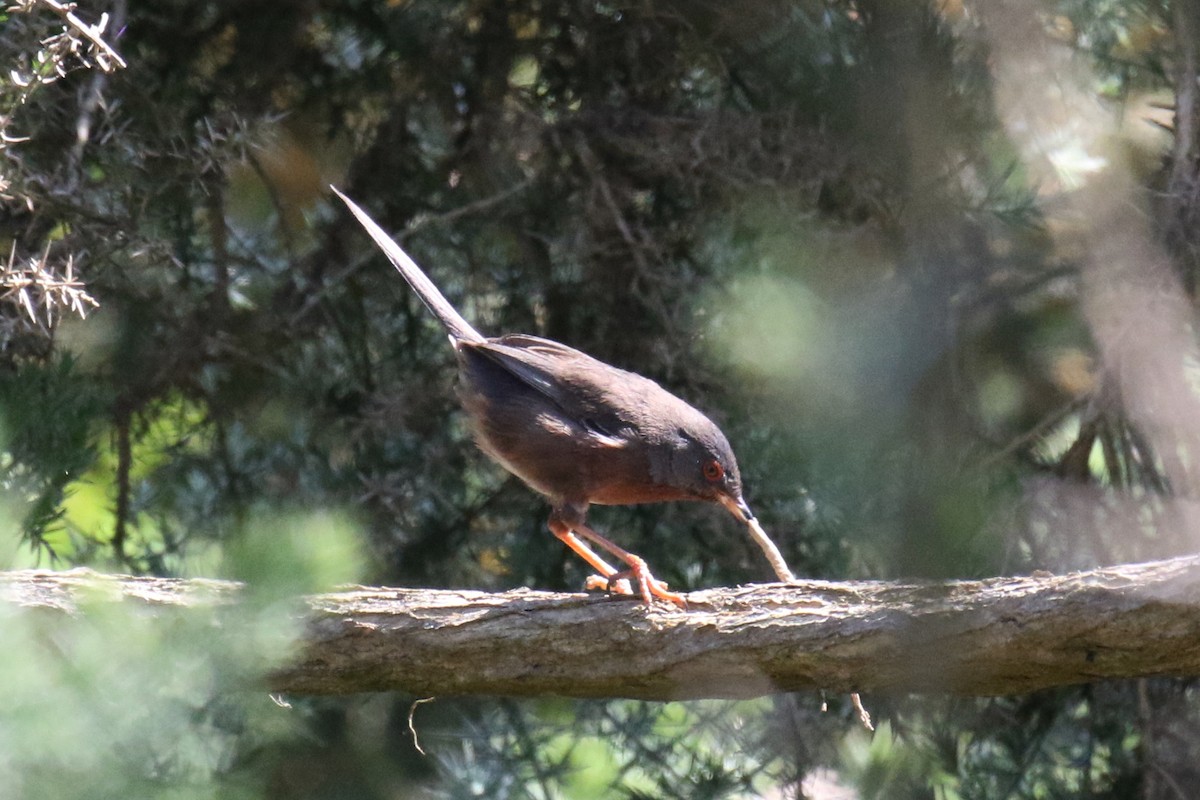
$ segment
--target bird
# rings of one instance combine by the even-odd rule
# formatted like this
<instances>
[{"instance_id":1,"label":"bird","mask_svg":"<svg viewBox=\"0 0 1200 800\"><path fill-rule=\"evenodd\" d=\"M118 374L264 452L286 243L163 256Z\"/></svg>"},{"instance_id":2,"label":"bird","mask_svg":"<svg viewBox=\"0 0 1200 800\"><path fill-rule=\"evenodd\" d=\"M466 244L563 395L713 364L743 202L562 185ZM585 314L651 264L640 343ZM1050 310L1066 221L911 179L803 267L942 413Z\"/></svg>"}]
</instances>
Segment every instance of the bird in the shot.
<instances>
[{"instance_id":1,"label":"bird","mask_svg":"<svg viewBox=\"0 0 1200 800\"><path fill-rule=\"evenodd\" d=\"M739 467L727 437L705 414L644 376L612 366L562 343L525 333L485 337L463 318L421 269L367 213L334 186L330 186L443 327L456 354L459 374L458 396L480 449L550 503L549 530L599 574L588 578L587 588L604 588L619 594L634 594L649 608L655 598L685 609L687 600L654 577L645 561L587 525L589 505L622 505L685 500L716 502L744 524L782 582L794 580L791 571L745 501ZM592 548L599 548L624 566L618 570Z\"/></svg>"}]
</instances>

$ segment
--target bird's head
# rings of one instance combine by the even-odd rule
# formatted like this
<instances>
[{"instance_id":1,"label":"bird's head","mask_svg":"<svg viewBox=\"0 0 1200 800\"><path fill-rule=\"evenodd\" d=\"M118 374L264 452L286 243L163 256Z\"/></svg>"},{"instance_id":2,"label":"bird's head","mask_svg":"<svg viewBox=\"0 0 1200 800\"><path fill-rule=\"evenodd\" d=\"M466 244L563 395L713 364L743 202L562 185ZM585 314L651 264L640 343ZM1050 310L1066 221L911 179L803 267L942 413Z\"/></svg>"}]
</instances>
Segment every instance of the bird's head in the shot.
<instances>
[{"instance_id":1,"label":"bird's head","mask_svg":"<svg viewBox=\"0 0 1200 800\"><path fill-rule=\"evenodd\" d=\"M681 490L694 499L717 502L726 507L739 521L748 522L755 517L743 498L740 471L732 449L722 432L708 419L702 417L691 424L677 428L674 446L671 450L669 483L675 488Z\"/></svg>"},{"instance_id":2,"label":"bird's head","mask_svg":"<svg viewBox=\"0 0 1200 800\"><path fill-rule=\"evenodd\" d=\"M751 537L764 553L778 579L785 582L793 580L794 576L777 548L760 525L743 497L740 473L732 449L723 434L710 420L697 412L687 424L676 429L670 460L670 485L692 498L720 503L740 522L746 525Z\"/></svg>"}]
</instances>

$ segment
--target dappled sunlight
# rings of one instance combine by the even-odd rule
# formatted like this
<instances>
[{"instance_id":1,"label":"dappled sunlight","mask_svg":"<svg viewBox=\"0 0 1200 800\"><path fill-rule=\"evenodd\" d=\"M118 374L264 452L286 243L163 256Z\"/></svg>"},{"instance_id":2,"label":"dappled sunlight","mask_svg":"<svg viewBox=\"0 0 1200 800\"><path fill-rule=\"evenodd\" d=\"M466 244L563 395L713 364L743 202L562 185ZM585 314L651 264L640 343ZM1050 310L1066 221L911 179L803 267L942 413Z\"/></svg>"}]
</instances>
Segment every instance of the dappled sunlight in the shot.
<instances>
[{"instance_id":1,"label":"dappled sunlight","mask_svg":"<svg viewBox=\"0 0 1200 800\"><path fill-rule=\"evenodd\" d=\"M453 393L456 352L328 190L332 182L362 205L481 331L549 337L651 379L716 422L736 457L745 498L794 574L825 579L957 579L1050 573L1194 552L1200 545L1200 167L1200 0L941 0L925 3L749 0L732 4L454 1L140 4L20 0L0 19L0 451L0 565L239 580L244 602L197 615L95 604L62 619L2 609L0 788L24 797L505 798L680 797L712 800L845 791L858 798L1163 798L1200 780L1195 758L1200 701L1185 680L1091 684L1016 698L865 697L881 728L873 738L856 727L846 698L799 695L746 704L440 700L420 706L414 726L430 755L414 748L407 697L293 698L287 710L253 688L296 651L302 597L358 582L453 589L578 589L587 576L546 529L546 503L479 453ZM674 593L771 577L745 527L703 503L671 502L599 510L596 530L646 559ZM668 444L689 434L675 419L607 414L601 391L581 397L582 426L611 463L644 466L617 444L638 424ZM553 468L541 489L557 507L581 500ZM945 663L935 649L907 667L935 676ZM756 664L730 669L761 690Z\"/></svg>"}]
</instances>

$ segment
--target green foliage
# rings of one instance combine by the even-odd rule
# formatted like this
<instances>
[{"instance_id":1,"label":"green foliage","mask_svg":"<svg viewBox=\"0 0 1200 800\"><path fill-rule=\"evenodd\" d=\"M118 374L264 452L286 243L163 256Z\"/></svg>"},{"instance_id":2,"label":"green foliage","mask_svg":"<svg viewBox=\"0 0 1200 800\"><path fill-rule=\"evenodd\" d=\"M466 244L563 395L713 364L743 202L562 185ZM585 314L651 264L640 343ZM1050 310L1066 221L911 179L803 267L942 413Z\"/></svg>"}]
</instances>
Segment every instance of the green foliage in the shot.
<instances>
[{"instance_id":1,"label":"green foliage","mask_svg":"<svg viewBox=\"0 0 1200 800\"><path fill-rule=\"evenodd\" d=\"M310 514L264 515L255 519L236 535L223 550L223 562L220 567L222 575L248 584L258 602L281 602L305 594L317 593L360 580L365 569L358 529L343 515L319 512Z\"/></svg>"},{"instance_id":2,"label":"green foliage","mask_svg":"<svg viewBox=\"0 0 1200 800\"><path fill-rule=\"evenodd\" d=\"M102 428L106 409L105 388L83 375L74 359L68 355L50 362L25 365L20 371L0 372L0 438L5 444L0 458L0 487L13 506L10 510L23 520L23 533L27 540L44 547L51 555L69 558L76 554L63 522L70 486L88 471L96 457L97 432Z\"/></svg>"},{"instance_id":3,"label":"green foliage","mask_svg":"<svg viewBox=\"0 0 1200 800\"><path fill-rule=\"evenodd\" d=\"M0 772L8 796L16 798L171 797L188 798L261 796L263 776L237 762L258 741L286 740L299 734L294 718L262 694L237 689L261 676L265 667L282 662L288 651L271 635L228 649L214 621L200 622L195 614L131 614L97 599L79 619L43 618L10 610L4 611L5 653L0 662L0 677L4 682L5 713L0 738L5 753ZM240 631L255 630L245 619L237 621Z\"/></svg>"},{"instance_id":4,"label":"green foliage","mask_svg":"<svg viewBox=\"0 0 1200 800\"><path fill-rule=\"evenodd\" d=\"M176 797L180 798L261 797L280 748L304 739L303 717L256 688L268 673L293 658L301 624L296 603L300 594L323 591L359 577L362 561L354 551L355 531L327 514L304 518L260 520L225 555L224 571L244 579L248 592L237 603L204 609L140 608L134 603L113 604L104 585L71 617L49 612L35 614L7 604L0 612L5 641L0 666L5 712L0 723L0 783L13 798Z\"/></svg>"},{"instance_id":5,"label":"green foliage","mask_svg":"<svg viewBox=\"0 0 1200 800\"><path fill-rule=\"evenodd\" d=\"M764 748L762 720L770 705L765 702L706 702L674 703L542 701L528 704L499 703L473 724L457 747L443 748L437 757L446 778L442 796L499 798L528 796L573 798L616 797L637 800L677 797L713 799L754 796L777 784L784 766L770 748Z\"/></svg>"}]
</instances>

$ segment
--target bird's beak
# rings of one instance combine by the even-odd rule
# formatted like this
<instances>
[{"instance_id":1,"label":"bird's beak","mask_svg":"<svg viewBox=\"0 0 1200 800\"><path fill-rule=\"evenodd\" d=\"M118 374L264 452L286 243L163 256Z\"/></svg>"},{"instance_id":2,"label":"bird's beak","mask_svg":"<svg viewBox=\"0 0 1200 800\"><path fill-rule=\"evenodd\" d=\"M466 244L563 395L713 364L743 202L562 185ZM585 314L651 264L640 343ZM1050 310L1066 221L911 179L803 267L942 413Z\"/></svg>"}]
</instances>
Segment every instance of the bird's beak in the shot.
<instances>
[{"instance_id":1,"label":"bird's beak","mask_svg":"<svg viewBox=\"0 0 1200 800\"><path fill-rule=\"evenodd\" d=\"M744 499L739 495L735 497L724 494L719 494L717 499L726 509L740 521L748 523L755 520L755 516Z\"/></svg>"}]
</instances>

